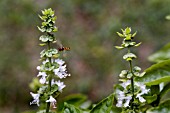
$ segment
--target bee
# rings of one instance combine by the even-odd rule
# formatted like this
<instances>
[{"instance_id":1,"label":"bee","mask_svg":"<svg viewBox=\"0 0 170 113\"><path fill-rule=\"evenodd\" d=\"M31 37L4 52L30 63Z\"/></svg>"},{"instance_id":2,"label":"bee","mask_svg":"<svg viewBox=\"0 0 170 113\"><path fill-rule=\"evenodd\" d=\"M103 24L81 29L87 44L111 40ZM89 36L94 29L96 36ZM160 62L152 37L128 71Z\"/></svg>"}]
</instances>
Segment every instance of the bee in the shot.
<instances>
[{"instance_id":1,"label":"bee","mask_svg":"<svg viewBox=\"0 0 170 113\"><path fill-rule=\"evenodd\" d=\"M58 51L69 51L70 49L70 47L62 47L58 48Z\"/></svg>"}]
</instances>

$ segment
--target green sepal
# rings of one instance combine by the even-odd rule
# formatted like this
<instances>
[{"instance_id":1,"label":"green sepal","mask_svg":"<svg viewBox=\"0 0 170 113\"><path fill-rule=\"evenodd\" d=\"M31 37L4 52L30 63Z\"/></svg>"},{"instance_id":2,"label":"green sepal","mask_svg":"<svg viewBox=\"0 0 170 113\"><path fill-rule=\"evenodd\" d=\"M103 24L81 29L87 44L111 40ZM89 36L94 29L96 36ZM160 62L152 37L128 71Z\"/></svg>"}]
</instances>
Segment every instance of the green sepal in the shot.
<instances>
[{"instance_id":1,"label":"green sepal","mask_svg":"<svg viewBox=\"0 0 170 113\"><path fill-rule=\"evenodd\" d=\"M129 27L128 26L125 30L126 35L127 34L131 33L131 28Z\"/></svg>"},{"instance_id":2,"label":"green sepal","mask_svg":"<svg viewBox=\"0 0 170 113\"><path fill-rule=\"evenodd\" d=\"M54 27L53 30L53 32L57 32L58 31L58 27Z\"/></svg>"},{"instance_id":3,"label":"green sepal","mask_svg":"<svg viewBox=\"0 0 170 113\"><path fill-rule=\"evenodd\" d=\"M141 42L137 44L134 46L137 47L141 45L142 43Z\"/></svg>"},{"instance_id":4,"label":"green sepal","mask_svg":"<svg viewBox=\"0 0 170 113\"><path fill-rule=\"evenodd\" d=\"M43 32L47 31L43 28L39 28L41 27L37 26L38 30L42 32Z\"/></svg>"},{"instance_id":5,"label":"green sepal","mask_svg":"<svg viewBox=\"0 0 170 113\"><path fill-rule=\"evenodd\" d=\"M127 41L131 41L131 34L130 34L126 35L125 41L126 40Z\"/></svg>"},{"instance_id":6,"label":"green sepal","mask_svg":"<svg viewBox=\"0 0 170 113\"><path fill-rule=\"evenodd\" d=\"M55 94L53 93L58 92L58 85L56 84L52 85L51 88L50 95Z\"/></svg>"},{"instance_id":7,"label":"green sepal","mask_svg":"<svg viewBox=\"0 0 170 113\"><path fill-rule=\"evenodd\" d=\"M124 38L122 37L126 37L124 35L118 32L117 31L118 36Z\"/></svg>"},{"instance_id":8,"label":"green sepal","mask_svg":"<svg viewBox=\"0 0 170 113\"><path fill-rule=\"evenodd\" d=\"M132 34L132 37L135 37L137 33L137 30L136 32Z\"/></svg>"},{"instance_id":9,"label":"green sepal","mask_svg":"<svg viewBox=\"0 0 170 113\"><path fill-rule=\"evenodd\" d=\"M38 45L42 46L45 46L47 44L45 43L42 43Z\"/></svg>"},{"instance_id":10,"label":"green sepal","mask_svg":"<svg viewBox=\"0 0 170 113\"><path fill-rule=\"evenodd\" d=\"M124 55L123 58L124 59L127 61L131 61L131 60L136 58L138 57L134 54L132 53L128 53Z\"/></svg>"},{"instance_id":11,"label":"green sepal","mask_svg":"<svg viewBox=\"0 0 170 113\"><path fill-rule=\"evenodd\" d=\"M124 49L124 47L120 46L115 46L116 49Z\"/></svg>"}]
</instances>

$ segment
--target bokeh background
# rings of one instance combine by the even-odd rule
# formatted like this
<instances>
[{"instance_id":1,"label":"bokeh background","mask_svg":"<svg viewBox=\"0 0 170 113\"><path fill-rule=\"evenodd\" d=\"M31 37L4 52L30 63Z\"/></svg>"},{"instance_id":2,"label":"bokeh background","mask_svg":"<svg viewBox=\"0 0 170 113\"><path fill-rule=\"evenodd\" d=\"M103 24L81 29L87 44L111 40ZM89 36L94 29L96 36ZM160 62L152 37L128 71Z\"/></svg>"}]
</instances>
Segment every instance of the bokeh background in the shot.
<instances>
[{"instance_id":1,"label":"bokeh background","mask_svg":"<svg viewBox=\"0 0 170 113\"><path fill-rule=\"evenodd\" d=\"M68 69L72 76L65 80L66 87L63 92L61 98L70 94L81 93L86 94L91 101L96 102L113 92L113 84L117 83L118 75L121 70L128 67L127 63L121 58L125 51L120 51L115 49L114 46L121 44L121 39L116 34L117 31L128 26L132 27L132 31L138 31L136 38L136 42L142 42L142 45L138 48L134 50L138 56L138 60L135 61L135 65L140 65L144 70L152 64L147 60L148 56L160 48L168 42L170 42L170 21L165 20L165 16L170 14L170 0L0 0L0 76L0 113L19 113L33 108L28 104L32 99L29 93L30 91L29 84L37 74L36 66L40 65L39 58L39 54L42 48L38 46L40 33L36 26L42 24L38 16L44 8L48 8L50 7L54 10L58 18L56 22L59 30L55 35L62 44L71 48L71 51L64 53L63 59L67 62Z\"/></svg>"}]
</instances>

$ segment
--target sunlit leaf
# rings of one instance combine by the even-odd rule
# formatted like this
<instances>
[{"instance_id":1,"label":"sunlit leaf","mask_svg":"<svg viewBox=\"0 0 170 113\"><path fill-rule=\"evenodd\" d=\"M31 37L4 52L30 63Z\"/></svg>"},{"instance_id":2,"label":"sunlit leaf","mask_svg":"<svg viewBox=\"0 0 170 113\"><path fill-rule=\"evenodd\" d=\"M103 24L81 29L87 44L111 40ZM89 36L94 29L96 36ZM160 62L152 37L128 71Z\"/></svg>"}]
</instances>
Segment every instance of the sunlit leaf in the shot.
<instances>
[{"instance_id":1,"label":"sunlit leaf","mask_svg":"<svg viewBox=\"0 0 170 113\"><path fill-rule=\"evenodd\" d=\"M163 82L165 82L170 81L170 60L166 60L166 61L156 64L153 65L144 71L146 72L145 76L141 77L142 78L137 78L137 82L138 81L145 83L145 84L150 86L151 85L157 85Z\"/></svg>"}]
</instances>

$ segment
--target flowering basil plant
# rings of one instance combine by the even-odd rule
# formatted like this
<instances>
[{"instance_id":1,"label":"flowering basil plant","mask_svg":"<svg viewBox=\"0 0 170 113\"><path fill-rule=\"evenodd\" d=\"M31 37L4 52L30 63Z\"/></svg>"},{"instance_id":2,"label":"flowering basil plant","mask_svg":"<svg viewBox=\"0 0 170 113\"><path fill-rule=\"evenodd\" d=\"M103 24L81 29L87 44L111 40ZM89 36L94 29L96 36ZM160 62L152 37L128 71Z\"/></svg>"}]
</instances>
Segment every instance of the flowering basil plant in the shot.
<instances>
[{"instance_id":1,"label":"flowering basil plant","mask_svg":"<svg viewBox=\"0 0 170 113\"><path fill-rule=\"evenodd\" d=\"M54 11L50 8L42 11L42 15L38 15L42 21L42 25L37 28L43 33L39 39L41 42L41 46L45 47L40 54L41 65L37 66L37 69L39 72L37 76L38 78L38 84L34 79L32 87L37 90L30 93L33 99L29 104L35 104L41 108L37 113L97 113L170 113L170 99L163 100L164 95L170 90L170 61L168 55L170 44L166 45L163 49L149 57L150 61L158 62L142 72L142 69L138 66L134 66L133 61L137 59L137 55L132 52L132 48L140 46L141 43L136 43L134 40L137 33L138 32L132 33L130 26L124 29L121 29L123 33L117 32L118 36L123 40L121 46L114 46L118 49L126 49L127 53L122 57L129 65L129 69L122 70L119 75L119 83L114 86L114 92L95 105L91 104L87 98L83 95L70 96L74 104L70 103L71 101L67 98L67 102L63 102L62 110L56 110L57 106L57 98L66 86L61 80L71 75L67 71L65 62L60 58L60 50L63 50L63 48L59 50L56 49L51 45L57 41L53 33L57 31L57 27L54 25L56 20L56 16L54 16Z\"/></svg>"},{"instance_id":2,"label":"flowering basil plant","mask_svg":"<svg viewBox=\"0 0 170 113\"><path fill-rule=\"evenodd\" d=\"M41 42L41 46L46 47L41 51L40 56L40 61L42 62L40 66L37 66L37 69L39 72L37 76L39 79L39 83L41 84L37 92L30 92L31 96L33 97L33 101L30 102L30 105L35 104L38 106L41 106L41 103L46 103L46 107L44 110L38 111L41 113L48 113L53 111L50 109L55 109L57 106L57 101L56 99L60 93L62 93L63 90L66 86L62 80L63 79L71 75L67 72L65 61L59 58L60 56L58 49L56 49L51 45L57 41L55 37L54 36L53 32L57 32L57 27L54 25L57 18L58 17L54 16L54 11L50 8L42 11L42 15L40 16L39 14L39 16L42 21L42 25L40 27L38 26L39 31L40 31L44 34L42 35L41 35L39 39Z\"/></svg>"},{"instance_id":3,"label":"flowering basil plant","mask_svg":"<svg viewBox=\"0 0 170 113\"><path fill-rule=\"evenodd\" d=\"M131 52L131 48L139 46L142 43L137 43L133 41L134 38L136 34L136 32L132 34L131 33L131 28L127 27L124 31L122 28L122 33L117 32L118 35L123 38L123 42L122 42L121 46L116 46L117 49L127 49L127 53L122 57L129 63L129 70L125 70L121 71L120 76L119 74L120 79L119 80L121 83L115 87L115 95L117 102L116 107L118 107L122 108L122 112L133 113L133 112L137 113L142 112L140 109L140 108L143 104L144 106L146 101L145 98L143 96L146 94L148 94L150 90L146 88L146 85L140 82L135 81L135 78L138 77L143 77L145 74L145 72L140 73L141 69L141 68L137 66L134 66L133 68L132 61L138 57L133 53Z\"/></svg>"}]
</instances>

